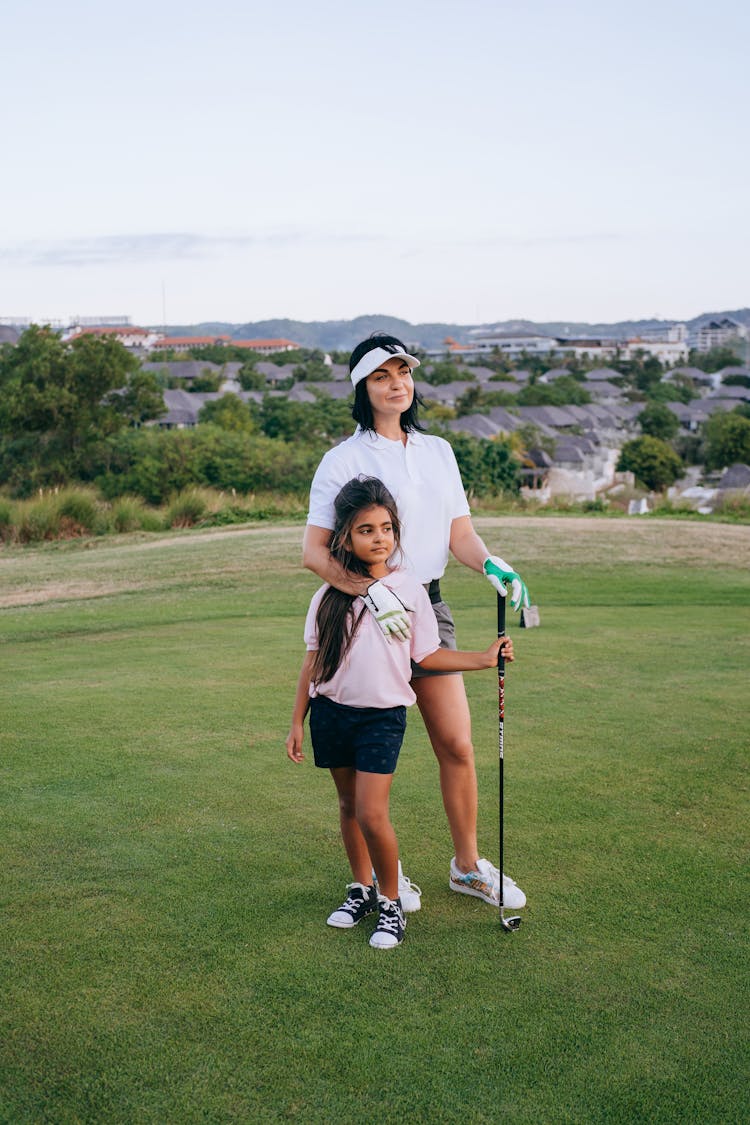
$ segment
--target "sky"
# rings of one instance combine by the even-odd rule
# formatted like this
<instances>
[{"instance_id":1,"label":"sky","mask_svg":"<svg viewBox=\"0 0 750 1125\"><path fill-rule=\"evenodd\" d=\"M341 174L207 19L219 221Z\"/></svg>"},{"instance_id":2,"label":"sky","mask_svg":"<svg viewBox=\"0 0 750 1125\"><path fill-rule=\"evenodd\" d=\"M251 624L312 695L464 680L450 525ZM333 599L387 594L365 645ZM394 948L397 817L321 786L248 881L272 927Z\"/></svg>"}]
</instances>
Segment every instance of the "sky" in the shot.
<instances>
[{"instance_id":1,"label":"sky","mask_svg":"<svg viewBox=\"0 0 750 1125\"><path fill-rule=\"evenodd\" d=\"M127 6L95 0L5 0L0 47L0 96L5 160L0 182L0 316L64 321L81 316L126 315L140 325L247 322L282 316L310 322L382 313L415 322L489 323L511 319L602 322L655 316L677 320L750 305L748 195L750 176L750 6L743 0L705 2L550 0L379 0L268 0L132 0Z\"/></svg>"}]
</instances>

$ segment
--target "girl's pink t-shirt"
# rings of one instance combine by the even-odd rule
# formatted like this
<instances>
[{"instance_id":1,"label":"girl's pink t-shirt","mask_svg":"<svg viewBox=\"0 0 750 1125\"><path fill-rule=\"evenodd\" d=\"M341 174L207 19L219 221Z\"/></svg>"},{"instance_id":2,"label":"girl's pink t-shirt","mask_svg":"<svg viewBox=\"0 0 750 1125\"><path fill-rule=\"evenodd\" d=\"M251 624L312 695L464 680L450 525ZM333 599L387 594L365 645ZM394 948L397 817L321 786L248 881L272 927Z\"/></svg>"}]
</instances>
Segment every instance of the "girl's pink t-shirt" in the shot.
<instances>
[{"instance_id":1,"label":"girl's pink t-shirt","mask_svg":"<svg viewBox=\"0 0 750 1125\"><path fill-rule=\"evenodd\" d=\"M432 607L424 587L406 571L396 569L380 581L398 595L409 611L411 637L409 641L387 640L373 616L359 597L353 601L354 620L364 610L363 616L349 650L332 679L324 683L310 685L310 696L323 695L338 703L354 707L388 708L402 705L411 706L417 699L410 685L412 659L418 663L439 647L438 627ZM325 584L312 597L305 624L304 637L308 651L318 650L316 615L321 598L329 587Z\"/></svg>"}]
</instances>

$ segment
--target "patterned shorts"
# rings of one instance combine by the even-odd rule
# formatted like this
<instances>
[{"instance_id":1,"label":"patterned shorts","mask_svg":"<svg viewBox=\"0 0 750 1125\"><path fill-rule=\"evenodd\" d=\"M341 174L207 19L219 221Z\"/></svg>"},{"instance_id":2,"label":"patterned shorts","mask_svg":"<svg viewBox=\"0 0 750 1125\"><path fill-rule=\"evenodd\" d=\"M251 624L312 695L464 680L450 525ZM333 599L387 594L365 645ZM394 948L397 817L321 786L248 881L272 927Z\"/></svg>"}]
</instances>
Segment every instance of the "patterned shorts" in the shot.
<instances>
[{"instance_id":1,"label":"patterned shorts","mask_svg":"<svg viewBox=\"0 0 750 1125\"><path fill-rule=\"evenodd\" d=\"M324 696L317 696L311 699L309 725L316 767L329 769L345 767L368 773L389 774L395 770L406 727L406 707L400 706L386 709L349 707L335 702Z\"/></svg>"}]
</instances>

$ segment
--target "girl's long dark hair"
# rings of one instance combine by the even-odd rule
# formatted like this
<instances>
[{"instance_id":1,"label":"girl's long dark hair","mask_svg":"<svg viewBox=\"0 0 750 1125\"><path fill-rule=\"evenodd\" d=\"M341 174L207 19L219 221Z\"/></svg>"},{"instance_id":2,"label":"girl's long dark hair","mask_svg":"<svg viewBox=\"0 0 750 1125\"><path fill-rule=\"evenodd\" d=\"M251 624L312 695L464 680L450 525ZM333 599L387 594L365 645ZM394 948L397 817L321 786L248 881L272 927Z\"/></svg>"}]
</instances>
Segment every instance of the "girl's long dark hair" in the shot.
<instances>
[{"instance_id":1,"label":"girl's long dark hair","mask_svg":"<svg viewBox=\"0 0 750 1125\"><path fill-rule=\"evenodd\" d=\"M394 553L400 549L400 526L396 504L390 492L378 478L361 476L351 480L342 487L334 502L335 522L329 554L351 574L369 576L369 567L355 556L350 546L351 532L360 513L374 507L384 507L389 514L394 534ZM355 597L331 586L324 594L317 610L316 623L319 647L314 655L311 676L315 684L330 681L346 656L367 608L363 607L355 621L353 607Z\"/></svg>"},{"instance_id":2,"label":"girl's long dark hair","mask_svg":"<svg viewBox=\"0 0 750 1125\"><path fill-rule=\"evenodd\" d=\"M349 368L351 372L362 357L375 348L382 348L397 355L399 348L407 352L405 344L396 337L383 333L376 332L356 346L350 355ZM367 379L362 379L355 388L354 402L352 408L352 416L362 429L374 432L374 419L367 389ZM400 421L401 431L407 433L414 431L424 432L424 426L418 421L418 408L424 401L415 388L412 401L408 409L401 414Z\"/></svg>"}]
</instances>

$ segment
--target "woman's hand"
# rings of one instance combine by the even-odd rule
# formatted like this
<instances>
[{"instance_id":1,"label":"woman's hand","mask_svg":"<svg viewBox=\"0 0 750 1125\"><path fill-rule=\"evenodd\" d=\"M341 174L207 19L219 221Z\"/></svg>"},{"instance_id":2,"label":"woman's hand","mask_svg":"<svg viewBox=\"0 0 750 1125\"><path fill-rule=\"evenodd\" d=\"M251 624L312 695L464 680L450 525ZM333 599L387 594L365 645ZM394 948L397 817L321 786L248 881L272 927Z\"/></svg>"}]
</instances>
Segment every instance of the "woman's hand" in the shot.
<instances>
[{"instance_id":1,"label":"woman's hand","mask_svg":"<svg viewBox=\"0 0 750 1125\"><path fill-rule=\"evenodd\" d=\"M305 756L302 751L304 735L302 724L293 724L287 737L286 742L286 746L287 754L290 760L296 763L302 762Z\"/></svg>"}]
</instances>

